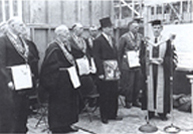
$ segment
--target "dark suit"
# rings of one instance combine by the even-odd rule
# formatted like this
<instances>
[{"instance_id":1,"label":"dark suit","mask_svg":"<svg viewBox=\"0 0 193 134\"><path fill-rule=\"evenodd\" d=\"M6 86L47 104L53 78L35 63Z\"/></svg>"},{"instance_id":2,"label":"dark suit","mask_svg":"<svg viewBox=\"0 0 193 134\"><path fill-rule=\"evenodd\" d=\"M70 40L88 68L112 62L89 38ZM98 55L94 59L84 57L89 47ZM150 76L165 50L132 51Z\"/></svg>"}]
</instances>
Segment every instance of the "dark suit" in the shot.
<instances>
[{"instance_id":1,"label":"dark suit","mask_svg":"<svg viewBox=\"0 0 193 134\"><path fill-rule=\"evenodd\" d=\"M120 94L122 94L124 95L126 99L125 102L128 103L136 103L136 101L138 101L139 92L141 83L141 68L139 67L135 67L131 68L128 63L128 61L126 53L130 51L138 50L139 52L142 41L142 35L138 34L136 34L136 38L134 37L132 37L132 33L130 32L128 32L121 36L119 43L119 48L118 55L120 64L121 76L120 85L121 89Z\"/></svg>"},{"instance_id":2,"label":"dark suit","mask_svg":"<svg viewBox=\"0 0 193 134\"><path fill-rule=\"evenodd\" d=\"M4 36L0 37L0 93L1 91L0 98L0 133L26 133L27 131L26 125L27 121L28 111L28 99L26 93L26 91L18 91L12 90L8 87L8 83L12 80L10 72L11 71L6 68L9 66L19 65L24 64L26 63L24 58L18 53L9 39L5 34Z\"/></svg>"},{"instance_id":3,"label":"dark suit","mask_svg":"<svg viewBox=\"0 0 193 134\"><path fill-rule=\"evenodd\" d=\"M98 79L98 84L97 84L100 96L100 111L101 117L102 119L106 119L115 118L117 114L118 106L118 82L116 81L106 81L103 79ZM103 61L106 60L117 60L117 51L114 42L113 43L113 47L112 47L102 33L95 41L94 39L94 46L93 50L94 54L94 59L96 64L97 70L97 76L102 75L104 75Z\"/></svg>"}]
</instances>

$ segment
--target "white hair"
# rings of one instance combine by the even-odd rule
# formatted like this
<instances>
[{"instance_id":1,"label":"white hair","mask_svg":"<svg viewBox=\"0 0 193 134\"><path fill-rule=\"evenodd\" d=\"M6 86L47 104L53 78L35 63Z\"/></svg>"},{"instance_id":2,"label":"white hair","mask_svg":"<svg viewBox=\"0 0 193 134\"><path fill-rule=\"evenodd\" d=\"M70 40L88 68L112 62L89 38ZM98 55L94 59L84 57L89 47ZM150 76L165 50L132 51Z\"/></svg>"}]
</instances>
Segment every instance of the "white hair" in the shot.
<instances>
[{"instance_id":1,"label":"white hair","mask_svg":"<svg viewBox=\"0 0 193 134\"><path fill-rule=\"evenodd\" d=\"M23 21L21 17L17 16L14 16L10 18L9 19L7 22L8 25L11 25L13 22L20 21L23 23Z\"/></svg>"},{"instance_id":2,"label":"white hair","mask_svg":"<svg viewBox=\"0 0 193 134\"><path fill-rule=\"evenodd\" d=\"M78 28L83 28L83 25L80 23L74 23L72 27L72 30L76 30Z\"/></svg>"},{"instance_id":3,"label":"white hair","mask_svg":"<svg viewBox=\"0 0 193 134\"><path fill-rule=\"evenodd\" d=\"M66 33L70 31L69 30L68 27L64 25L59 25L61 26L56 27L55 31L54 31L56 35L58 35L62 33Z\"/></svg>"}]
</instances>

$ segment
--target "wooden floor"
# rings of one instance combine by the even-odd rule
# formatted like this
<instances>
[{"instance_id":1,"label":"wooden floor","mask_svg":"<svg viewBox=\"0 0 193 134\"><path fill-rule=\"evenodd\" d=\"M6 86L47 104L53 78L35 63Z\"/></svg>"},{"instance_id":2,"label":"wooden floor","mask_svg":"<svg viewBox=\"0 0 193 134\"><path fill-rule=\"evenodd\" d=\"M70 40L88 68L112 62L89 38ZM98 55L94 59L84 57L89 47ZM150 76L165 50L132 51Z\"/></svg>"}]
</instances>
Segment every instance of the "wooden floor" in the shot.
<instances>
[{"instance_id":1,"label":"wooden floor","mask_svg":"<svg viewBox=\"0 0 193 134\"><path fill-rule=\"evenodd\" d=\"M131 109L127 109L120 105L119 107L118 116L124 117L122 121L111 121L110 120L108 124L105 124L101 123L99 115L99 110L97 109L94 114L93 113L91 117L92 121L91 122L87 113L84 113L80 114L79 121L78 123L74 124L74 128L75 127L79 128L79 131L72 134L93 134L91 133L98 134L145 134L138 130L140 126L146 124L145 118L144 120L146 113L146 111L142 111L141 109L136 107L132 107ZM174 125L179 127L182 130L178 133L181 134L193 134L193 114L184 112L181 112L177 110L174 110ZM29 116L28 124L29 125L27 125L29 129L28 134L35 134L33 133L40 134L45 134L52 133L48 130L48 126L43 119L37 127L34 126L38 123L37 122L40 117L39 115L34 115L30 117ZM157 126L158 130L157 132L151 134L165 134L167 133L163 131L165 127L171 125L171 121L172 119L170 114L167 116L169 117L168 121L163 121L158 118L157 118L150 120L150 124Z\"/></svg>"}]
</instances>

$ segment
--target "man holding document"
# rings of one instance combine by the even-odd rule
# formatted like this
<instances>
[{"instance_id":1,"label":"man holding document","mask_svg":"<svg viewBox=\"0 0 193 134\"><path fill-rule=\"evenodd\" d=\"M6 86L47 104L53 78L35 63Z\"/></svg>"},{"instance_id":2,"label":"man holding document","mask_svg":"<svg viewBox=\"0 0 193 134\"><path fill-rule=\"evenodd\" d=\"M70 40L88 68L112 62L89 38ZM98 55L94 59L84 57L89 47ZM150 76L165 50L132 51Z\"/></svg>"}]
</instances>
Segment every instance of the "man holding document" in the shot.
<instances>
[{"instance_id":1,"label":"man holding document","mask_svg":"<svg viewBox=\"0 0 193 134\"><path fill-rule=\"evenodd\" d=\"M77 122L78 120L78 93L77 89L80 85L80 82L77 74L76 69L74 58L71 53L71 47L68 41L68 38L70 34L68 28L64 25L60 25L55 29L55 33L57 36L55 40L50 43L46 51L45 57L42 66L40 76L40 83L48 93L49 94L49 98L48 103L49 101L48 114L48 121L49 127L53 134L54 133L60 133L74 132L78 131L72 128L71 127L72 124Z\"/></svg>"},{"instance_id":2,"label":"man holding document","mask_svg":"<svg viewBox=\"0 0 193 134\"><path fill-rule=\"evenodd\" d=\"M125 97L125 107L127 108L131 108L132 106L136 106L140 107L141 105L139 101L139 92L141 83L141 69L139 61L139 52L142 41L142 36L139 32L138 34L139 26L137 20L133 20L128 24L129 30L128 32L121 36L119 43L119 53L118 51L120 65L121 73L121 78L120 82L121 94L123 94Z\"/></svg>"},{"instance_id":3,"label":"man holding document","mask_svg":"<svg viewBox=\"0 0 193 134\"><path fill-rule=\"evenodd\" d=\"M32 88L32 82L30 66L28 65L29 59L28 61L28 56L29 52L28 45L20 35L23 34L24 23L23 22L19 17L14 17L9 19L7 23L8 25L8 29L5 35L0 38L0 86L1 84L0 91L1 91L0 98L0 133L25 133L27 132L27 128L26 126L27 122L28 110L29 106L28 102L27 91L26 89L28 89Z\"/></svg>"}]
</instances>

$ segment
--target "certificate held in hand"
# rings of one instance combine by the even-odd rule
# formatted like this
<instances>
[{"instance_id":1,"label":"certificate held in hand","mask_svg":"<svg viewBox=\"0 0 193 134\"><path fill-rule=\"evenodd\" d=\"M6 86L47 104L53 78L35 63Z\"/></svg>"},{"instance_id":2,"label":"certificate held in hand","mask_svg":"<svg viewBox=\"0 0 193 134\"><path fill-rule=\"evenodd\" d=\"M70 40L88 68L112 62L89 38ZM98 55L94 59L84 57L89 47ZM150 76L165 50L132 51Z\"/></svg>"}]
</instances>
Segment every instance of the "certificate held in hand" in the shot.
<instances>
[{"instance_id":1,"label":"certificate held in hand","mask_svg":"<svg viewBox=\"0 0 193 134\"><path fill-rule=\"evenodd\" d=\"M104 68L105 80L119 80L120 78L120 71L118 66L118 62L115 60L105 60L103 63Z\"/></svg>"},{"instance_id":2,"label":"certificate held in hand","mask_svg":"<svg viewBox=\"0 0 193 134\"><path fill-rule=\"evenodd\" d=\"M19 90L32 88L33 84L32 83L32 79L31 72L30 68L28 64L23 64L25 65L21 65L13 66L11 68L12 76L15 89L15 90Z\"/></svg>"},{"instance_id":3,"label":"certificate held in hand","mask_svg":"<svg viewBox=\"0 0 193 134\"><path fill-rule=\"evenodd\" d=\"M129 51L125 54L127 54L128 63L130 68L139 67L140 66L139 59L139 51Z\"/></svg>"}]
</instances>

